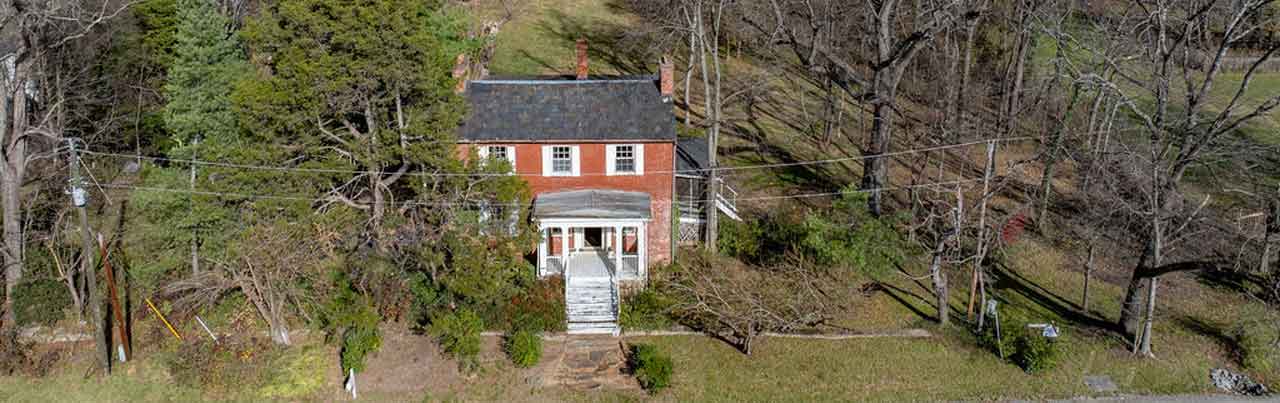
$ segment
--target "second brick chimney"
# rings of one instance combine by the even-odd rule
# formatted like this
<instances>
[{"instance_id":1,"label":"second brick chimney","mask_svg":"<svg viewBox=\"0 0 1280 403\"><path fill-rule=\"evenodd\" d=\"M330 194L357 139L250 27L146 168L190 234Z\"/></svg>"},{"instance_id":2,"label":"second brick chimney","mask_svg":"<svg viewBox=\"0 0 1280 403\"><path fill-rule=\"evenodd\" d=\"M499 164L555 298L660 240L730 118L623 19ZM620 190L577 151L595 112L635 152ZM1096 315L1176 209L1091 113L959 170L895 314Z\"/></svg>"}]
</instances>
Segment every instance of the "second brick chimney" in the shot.
<instances>
[{"instance_id":1,"label":"second brick chimney","mask_svg":"<svg viewBox=\"0 0 1280 403\"><path fill-rule=\"evenodd\" d=\"M469 60L466 53L458 55L455 60L455 66L451 73L453 79L457 80L455 87L455 92L460 94L465 92L469 81Z\"/></svg>"},{"instance_id":2,"label":"second brick chimney","mask_svg":"<svg viewBox=\"0 0 1280 403\"><path fill-rule=\"evenodd\" d=\"M672 100L674 93L674 67L670 56L664 55L661 59L659 69L659 86L662 99L664 103L669 102Z\"/></svg>"},{"instance_id":3,"label":"second brick chimney","mask_svg":"<svg viewBox=\"0 0 1280 403\"><path fill-rule=\"evenodd\" d=\"M587 80L589 72L588 59L588 45L585 38L577 39L576 46L576 79L581 80Z\"/></svg>"}]
</instances>

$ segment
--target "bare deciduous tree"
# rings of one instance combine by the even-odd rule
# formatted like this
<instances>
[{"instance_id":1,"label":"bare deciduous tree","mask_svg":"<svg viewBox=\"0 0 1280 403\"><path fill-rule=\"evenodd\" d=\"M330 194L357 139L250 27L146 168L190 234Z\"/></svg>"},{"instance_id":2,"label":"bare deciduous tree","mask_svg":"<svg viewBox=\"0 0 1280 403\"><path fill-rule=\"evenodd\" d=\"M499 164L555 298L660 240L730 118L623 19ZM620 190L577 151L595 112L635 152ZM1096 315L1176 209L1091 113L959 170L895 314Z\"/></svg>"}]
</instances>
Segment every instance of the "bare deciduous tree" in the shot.
<instances>
[{"instance_id":1,"label":"bare deciduous tree","mask_svg":"<svg viewBox=\"0 0 1280 403\"><path fill-rule=\"evenodd\" d=\"M1129 282L1121 310L1120 323L1128 333L1136 335L1135 352L1151 355L1152 324L1159 276L1172 272L1212 267L1217 257L1200 247L1173 257L1174 246L1189 241L1196 233L1196 224L1203 220L1211 196L1187 198L1183 182L1188 170L1229 147L1225 138L1246 123L1267 114L1280 105L1280 96L1270 96L1251 106L1243 101L1254 92L1249 88L1260 66L1280 53L1280 43L1263 50L1236 83L1223 79L1223 61L1241 47L1246 37L1257 28L1256 16L1276 0L1247 0L1230 2L1200 1L1173 2L1136 0L1120 14L1094 20L1094 31L1106 33L1101 45L1077 41L1072 44L1085 49L1104 63L1110 74L1085 74L1084 79L1093 80L1120 99L1120 105L1135 118L1135 130L1143 132L1144 141L1125 147L1122 157L1113 160L1113 175L1107 179L1119 208L1133 216L1141 231L1142 252ZM1230 95L1225 104L1212 104L1212 94L1218 86L1228 86ZM1207 64L1191 62L1197 52L1212 56ZM1144 287L1146 304L1142 305Z\"/></svg>"},{"instance_id":2,"label":"bare deciduous tree","mask_svg":"<svg viewBox=\"0 0 1280 403\"><path fill-rule=\"evenodd\" d=\"M685 322L734 343L743 353L750 355L757 337L766 332L786 332L817 325L831 316L838 307L835 301L847 300L843 298L833 298L832 294L845 291L851 287L838 286L839 282L801 257L792 257L788 263L768 268L752 267L707 256L691 255L686 264L677 265L670 282L665 284L665 290L678 297L673 313Z\"/></svg>"}]
</instances>

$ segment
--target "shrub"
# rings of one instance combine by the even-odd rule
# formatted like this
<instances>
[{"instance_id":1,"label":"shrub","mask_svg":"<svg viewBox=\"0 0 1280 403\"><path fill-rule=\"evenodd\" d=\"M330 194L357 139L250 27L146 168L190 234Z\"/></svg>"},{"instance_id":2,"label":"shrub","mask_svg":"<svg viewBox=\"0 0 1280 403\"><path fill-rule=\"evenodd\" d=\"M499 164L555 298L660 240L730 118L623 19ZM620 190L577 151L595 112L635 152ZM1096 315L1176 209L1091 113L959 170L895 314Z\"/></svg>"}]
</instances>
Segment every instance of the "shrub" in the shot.
<instances>
[{"instance_id":1,"label":"shrub","mask_svg":"<svg viewBox=\"0 0 1280 403\"><path fill-rule=\"evenodd\" d=\"M669 329L674 323L669 314L672 304L668 298L652 288L647 288L638 292L626 297L621 307L619 321L621 326L626 329L659 330Z\"/></svg>"},{"instance_id":2,"label":"shrub","mask_svg":"<svg viewBox=\"0 0 1280 403\"><path fill-rule=\"evenodd\" d=\"M277 400L294 401L305 400L328 385L328 367L325 365L329 358L324 349L314 345L290 350L279 357L270 366L275 368L270 377L271 381L259 389L257 396L269 400Z\"/></svg>"},{"instance_id":3,"label":"shrub","mask_svg":"<svg viewBox=\"0 0 1280 403\"><path fill-rule=\"evenodd\" d=\"M246 390L255 390L267 384L271 377L272 362L277 360L282 350L273 349L268 339L255 337L247 338L223 337L216 343L203 338L181 344L174 355L167 360L170 374L178 385L198 388L217 393L233 393Z\"/></svg>"},{"instance_id":4,"label":"shrub","mask_svg":"<svg viewBox=\"0 0 1280 403\"><path fill-rule=\"evenodd\" d=\"M760 217L742 222L725 221L720 228L718 247L721 252L753 265L777 265L786 254L778 251L796 251L820 265L856 270L867 275L883 275L905 258L905 252L911 248L894 228L895 217L876 218L866 211L866 195L850 191L837 200L831 208L820 210L801 210L794 208L784 208L769 212Z\"/></svg>"},{"instance_id":5,"label":"shrub","mask_svg":"<svg viewBox=\"0 0 1280 403\"><path fill-rule=\"evenodd\" d=\"M635 344L630 349L628 359L628 366L643 388L652 393L656 393L669 386L673 372L673 363L671 358L661 353L655 346L648 344Z\"/></svg>"},{"instance_id":6,"label":"shrub","mask_svg":"<svg viewBox=\"0 0 1280 403\"><path fill-rule=\"evenodd\" d=\"M335 277L336 291L333 298L325 305L319 317L321 327L328 333L328 337L337 337L340 343L341 366L344 372L352 368L358 372L364 371L365 357L380 348L381 339L378 327L381 317L373 305L371 298L358 293L353 289L345 276L339 272Z\"/></svg>"},{"instance_id":7,"label":"shrub","mask_svg":"<svg viewBox=\"0 0 1280 403\"><path fill-rule=\"evenodd\" d=\"M519 330L511 334L508 334L504 340L503 348L508 356L516 366L523 368L528 368L532 367L538 363L542 354L542 342L541 338L537 332L529 330Z\"/></svg>"},{"instance_id":8,"label":"shrub","mask_svg":"<svg viewBox=\"0 0 1280 403\"><path fill-rule=\"evenodd\" d=\"M1026 326L1031 322L1014 310L1002 311L999 320L1002 337L997 341L994 324L988 315L988 323L983 333L978 335L978 342L994 353L1003 355L1004 359L1030 373L1035 373L1052 369L1057 366L1060 357L1059 350L1064 341L1061 335L1055 341L1042 336L1040 329L1030 329Z\"/></svg>"},{"instance_id":9,"label":"shrub","mask_svg":"<svg viewBox=\"0 0 1280 403\"><path fill-rule=\"evenodd\" d=\"M20 283L14 290L14 305L17 322L21 325L39 324L44 325L51 325L63 318L64 310L71 305L71 298L65 284L53 279L36 279Z\"/></svg>"},{"instance_id":10,"label":"shrub","mask_svg":"<svg viewBox=\"0 0 1280 403\"><path fill-rule=\"evenodd\" d=\"M431 324L430 333L437 339L445 353L459 361L459 369L464 372L472 372L479 367L478 357L480 350L481 338L480 334L484 327L483 321L473 311L463 309L437 317Z\"/></svg>"},{"instance_id":11,"label":"shrub","mask_svg":"<svg viewBox=\"0 0 1280 403\"><path fill-rule=\"evenodd\" d=\"M1058 345L1061 341L1051 340L1033 332L1021 331L1014 342L1014 353L1011 360L1028 373L1036 373L1052 369L1057 366L1059 358Z\"/></svg>"},{"instance_id":12,"label":"shrub","mask_svg":"<svg viewBox=\"0 0 1280 403\"><path fill-rule=\"evenodd\" d=\"M512 298L504 308L504 314L508 331L513 333L522 330L528 330L538 332L550 332L563 331L566 326L566 313L564 295L563 280L558 276L532 282L533 284Z\"/></svg>"}]
</instances>

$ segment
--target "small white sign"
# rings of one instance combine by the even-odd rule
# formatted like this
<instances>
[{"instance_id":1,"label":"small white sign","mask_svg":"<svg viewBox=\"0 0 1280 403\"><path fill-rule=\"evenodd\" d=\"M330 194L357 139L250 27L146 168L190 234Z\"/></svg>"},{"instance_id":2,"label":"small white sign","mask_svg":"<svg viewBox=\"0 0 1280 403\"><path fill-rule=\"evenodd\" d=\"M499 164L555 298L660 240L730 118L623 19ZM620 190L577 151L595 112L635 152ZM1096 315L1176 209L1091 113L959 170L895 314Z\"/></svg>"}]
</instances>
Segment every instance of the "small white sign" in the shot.
<instances>
[{"instance_id":1,"label":"small white sign","mask_svg":"<svg viewBox=\"0 0 1280 403\"><path fill-rule=\"evenodd\" d=\"M83 188L79 187L73 187L71 192L73 203L76 207L84 207L87 203L87 192Z\"/></svg>"}]
</instances>

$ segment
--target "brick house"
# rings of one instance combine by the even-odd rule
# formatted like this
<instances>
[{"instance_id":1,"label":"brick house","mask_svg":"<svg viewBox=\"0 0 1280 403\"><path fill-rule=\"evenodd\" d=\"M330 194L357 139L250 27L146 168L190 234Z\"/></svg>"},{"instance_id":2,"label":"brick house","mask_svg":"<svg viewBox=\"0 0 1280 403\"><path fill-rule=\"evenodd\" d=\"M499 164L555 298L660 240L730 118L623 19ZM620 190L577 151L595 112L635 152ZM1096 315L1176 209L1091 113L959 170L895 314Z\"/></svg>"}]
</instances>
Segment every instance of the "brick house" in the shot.
<instances>
[{"instance_id":1,"label":"brick house","mask_svg":"<svg viewBox=\"0 0 1280 403\"><path fill-rule=\"evenodd\" d=\"M579 40L576 76L461 79L458 88L469 104L469 112L460 130L458 152L465 159L473 149L481 158L506 160L529 185L534 196L531 214L542 236L533 258L540 276L564 275L569 323L571 332L616 332L620 285L643 285L649 266L671 260L677 241L673 206L682 206L675 201L678 171L689 187L698 172L682 172L706 159L705 141L701 158L680 152L672 103L673 73L670 61L661 63L658 76L589 76L586 43ZM681 216L700 216L701 212L681 212Z\"/></svg>"}]
</instances>

